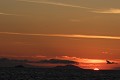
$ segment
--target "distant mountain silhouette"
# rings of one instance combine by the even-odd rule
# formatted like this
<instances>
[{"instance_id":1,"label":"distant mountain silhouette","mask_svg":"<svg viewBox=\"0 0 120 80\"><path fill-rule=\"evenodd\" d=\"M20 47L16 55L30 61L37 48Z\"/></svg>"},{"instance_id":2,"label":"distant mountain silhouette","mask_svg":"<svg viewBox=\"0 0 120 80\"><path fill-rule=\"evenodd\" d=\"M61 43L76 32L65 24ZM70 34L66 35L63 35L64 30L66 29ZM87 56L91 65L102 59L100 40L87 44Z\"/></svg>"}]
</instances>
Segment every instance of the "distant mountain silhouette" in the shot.
<instances>
[{"instance_id":1,"label":"distant mountain silhouette","mask_svg":"<svg viewBox=\"0 0 120 80\"><path fill-rule=\"evenodd\" d=\"M0 58L0 62L5 62L10 60L7 58Z\"/></svg>"},{"instance_id":2,"label":"distant mountain silhouette","mask_svg":"<svg viewBox=\"0 0 120 80\"><path fill-rule=\"evenodd\" d=\"M36 61L22 60L12 59L4 58L0 58L0 67L39 67L41 66L32 65L37 63L38 64L57 64L55 65L59 64L60 65L60 64L65 65L67 66L57 66L56 68L59 68L64 69L62 68L66 69L64 68L69 69L79 69L79 67L74 65L78 65L79 63L75 61L68 60L54 59L48 59Z\"/></svg>"},{"instance_id":3,"label":"distant mountain silhouette","mask_svg":"<svg viewBox=\"0 0 120 80\"><path fill-rule=\"evenodd\" d=\"M32 67L32 65L26 64L29 63L30 61L27 60L15 60L16 59L0 58L0 67L15 67L15 66L17 67L18 66L18 67L22 67L23 64L25 67ZM17 65L17 66L16 65ZM21 65L21 66L20 66Z\"/></svg>"},{"instance_id":4,"label":"distant mountain silhouette","mask_svg":"<svg viewBox=\"0 0 120 80\"><path fill-rule=\"evenodd\" d=\"M79 64L79 63L75 61L67 60L55 59L50 59L48 60L42 60L35 62L38 63L45 63L58 64Z\"/></svg>"},{"instance_id":5,"label":"distant mountain silhouette","mask_svg":"<svg viewBox=\"0 0 120 80\"><path fill-rule=\"evenodd\" d=\"M66 65L64 66L57 66L53 68L58 69L76 69L83 70L83 69L77 66L73 65Z\"/></svg>"}]
</instances>

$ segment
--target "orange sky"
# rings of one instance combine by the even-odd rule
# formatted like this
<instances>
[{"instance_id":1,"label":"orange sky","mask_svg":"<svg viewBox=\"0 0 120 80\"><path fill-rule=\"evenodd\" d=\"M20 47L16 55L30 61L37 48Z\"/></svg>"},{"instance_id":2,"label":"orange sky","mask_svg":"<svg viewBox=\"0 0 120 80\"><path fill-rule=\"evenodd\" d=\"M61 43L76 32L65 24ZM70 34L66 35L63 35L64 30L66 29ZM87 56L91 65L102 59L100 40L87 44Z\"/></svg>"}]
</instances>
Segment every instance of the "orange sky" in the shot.
<instances>
[{"instance_id":1,"label":"orange sky","mask_svg":"<svg viewBox=\"0 0 120 80\"><path fill-rule=\"evenodd\" d=\"M110 1L106 0L87 0L89 1L83 0L0 0L0 52L0 56L3 57L8 57L24 59L24 58L28 59L32 59L36 60L43 59L53 58L65 56L69 56L70 60L73 60L73 57L80 60L77 61L84 63L85 63L84 59L87 59L89 63L96 63L98 62L94 60L96 59L100 61L97 61L102 63L107 59L114 60L118 62L119 62L120 56L120 26L120 4L119 6L120 1L118 0L117 1L113 0ZM119 67L119 64L115 66Z\"/></svg>"}]
</instances>

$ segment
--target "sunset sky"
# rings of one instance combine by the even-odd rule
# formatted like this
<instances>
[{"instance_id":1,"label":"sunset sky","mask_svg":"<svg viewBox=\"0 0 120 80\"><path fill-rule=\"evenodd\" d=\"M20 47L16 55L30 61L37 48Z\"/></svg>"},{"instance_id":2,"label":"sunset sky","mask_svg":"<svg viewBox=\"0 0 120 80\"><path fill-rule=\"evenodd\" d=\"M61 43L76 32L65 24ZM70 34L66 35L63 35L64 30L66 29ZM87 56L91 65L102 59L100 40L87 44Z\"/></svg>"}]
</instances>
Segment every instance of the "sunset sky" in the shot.
<instances>
[{"instance_id":1,"label":"sunset sky","mask_svg":"<svg viewBox=\"0 0 120 80\"><path fill-rule=\"evenodd\" d=\"M84 68L86 65L86 63L103 63L108 67L110 66L105 63L105 59L114 61L118 63L120 62L120 4L119 6L120 0L0 0L0 57L14 58L25 59L31 59L35 60L44 59L54 58L61 59L74 60L79 62L83 64L84 62ZM115 67L120 67L119 63L118 65L115 65Z\"/></svg>"}]
</instances>

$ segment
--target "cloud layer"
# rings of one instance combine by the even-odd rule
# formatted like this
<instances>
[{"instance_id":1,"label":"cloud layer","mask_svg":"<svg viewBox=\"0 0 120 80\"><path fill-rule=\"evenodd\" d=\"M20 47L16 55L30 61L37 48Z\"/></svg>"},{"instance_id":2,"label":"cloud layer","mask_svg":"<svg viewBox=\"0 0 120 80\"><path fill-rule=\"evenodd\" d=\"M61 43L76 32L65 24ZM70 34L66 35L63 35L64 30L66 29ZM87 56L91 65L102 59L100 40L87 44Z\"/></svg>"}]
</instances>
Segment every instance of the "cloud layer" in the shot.
<instances>
[{"instance_id":1,"label":"cloud layer","mask_svg":"<svg viewBox=\"0 0 120 80\"><path fill-rule=\"evenodd\" d=\"M114 37L116 36L105 36L91 35L87 35L73 34L37 34L25 33L21 33L7 32L0 32L0 34L4 34L15 35L30 36L41 36L54 37L58 37L71 38L83 38L96 39L109 39L116 40L120 40L120 37L118 36Z\"/></svg>"}]
</instances>

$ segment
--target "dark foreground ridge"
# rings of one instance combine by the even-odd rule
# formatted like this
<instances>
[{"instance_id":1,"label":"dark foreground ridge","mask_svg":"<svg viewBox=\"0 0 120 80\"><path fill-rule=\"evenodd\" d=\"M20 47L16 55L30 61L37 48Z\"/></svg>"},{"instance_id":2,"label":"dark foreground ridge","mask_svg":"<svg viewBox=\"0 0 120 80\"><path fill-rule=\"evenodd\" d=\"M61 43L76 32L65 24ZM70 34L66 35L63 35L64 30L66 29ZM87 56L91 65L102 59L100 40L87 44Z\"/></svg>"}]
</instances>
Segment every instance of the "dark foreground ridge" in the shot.
<instances>
[{"instance_id":1,"label":"dark foreground ridge","mask_svg":"<svg viewBox=\"0 0 120 80\"><path fill-rule=\"evenodd\" d=\"M73 65L59 66L52 68L31 68L23 67L20 65L18 65L16 69L16 67L7 68L9 67L5 68L0 68L0 80L120 80L120 73L119 69L118 71L101 71L85 70L83 69Z\"/></svg>"}]
</instances>

